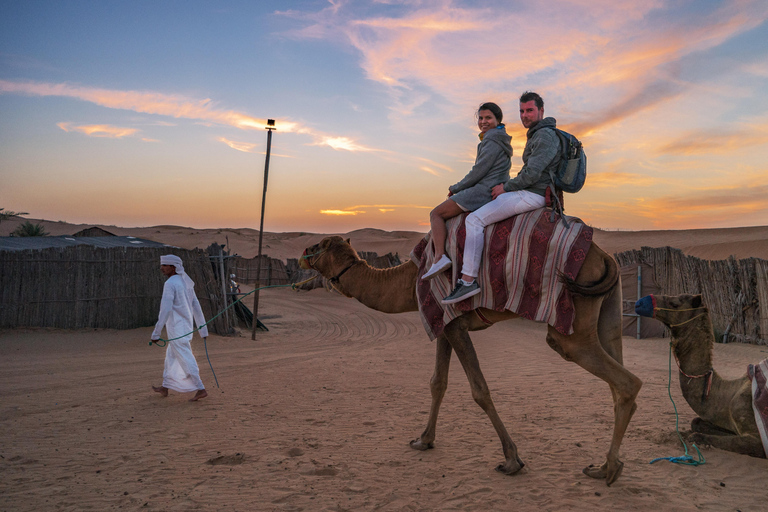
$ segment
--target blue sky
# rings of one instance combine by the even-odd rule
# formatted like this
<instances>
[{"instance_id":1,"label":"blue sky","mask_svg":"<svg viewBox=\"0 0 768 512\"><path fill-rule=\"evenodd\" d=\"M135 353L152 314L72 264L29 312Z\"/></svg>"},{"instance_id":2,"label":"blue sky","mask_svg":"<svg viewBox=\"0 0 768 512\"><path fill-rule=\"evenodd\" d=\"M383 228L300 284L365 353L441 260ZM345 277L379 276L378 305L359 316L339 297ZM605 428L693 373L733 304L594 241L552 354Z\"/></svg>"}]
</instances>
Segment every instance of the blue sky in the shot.
<instances>
[{"instance_id":1,"label":"blue sky","mask_svg":"<svg viewBox=\"0 0 768 512\"><path fill-rule=\"evenodd\" d=\"M258 227L266 140L265 118L275 119L265 224L267 231L343 232L365 227L427 231L429 210L445 198L448 186L460 180L472 165L477 142L474 111L481 102L493 101L502 106L515 151L511 174L520 169L525 136L517 115L517 97L526 90L535 90L545 98L545 112L585 142L590 172L582 192L566 198L567 212L603 229L676 229L768 225L768 3L761 1L670 1L580 0L540 2L376 1L185 2L16 2L0 0L0 206L50 220L135 226L171 224L199 227Z\"/></svg>"}]
</instances>

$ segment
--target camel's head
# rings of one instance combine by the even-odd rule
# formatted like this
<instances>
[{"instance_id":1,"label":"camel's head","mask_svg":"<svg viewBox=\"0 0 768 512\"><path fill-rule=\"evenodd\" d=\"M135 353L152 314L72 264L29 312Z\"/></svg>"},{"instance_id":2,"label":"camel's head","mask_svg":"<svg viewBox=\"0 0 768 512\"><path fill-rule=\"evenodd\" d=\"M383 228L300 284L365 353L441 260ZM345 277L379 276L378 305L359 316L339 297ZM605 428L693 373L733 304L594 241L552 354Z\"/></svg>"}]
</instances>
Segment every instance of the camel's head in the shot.
<instances>
[{"instance_id":1,"label":"camel's head","mask_svg":"<svg viewBox=\"0 0 768 512\"><path fill-rule=\"evenodd\" d=\"M655 318L669 327L681 325L694 318L702 315L707 309L703 302L701 295L682 294L677 296L649 295L638 300L635 305L635 311L639 316Z\"/></svg>"},{"instance_id":2,"label":"camel's head","mask_svg":"<svg viewBox=\"0 0 768 512\"><path fill-rule=\"evenodd\" d=\"M335 275L344 268L360 258L351 246L348 239L344 239L340 236L331 236L325 238L320 242L305 249L300 259L300 267L304 269L313 269L318 271L325 277L331 277Z\"/></svg>"}]
</instances>

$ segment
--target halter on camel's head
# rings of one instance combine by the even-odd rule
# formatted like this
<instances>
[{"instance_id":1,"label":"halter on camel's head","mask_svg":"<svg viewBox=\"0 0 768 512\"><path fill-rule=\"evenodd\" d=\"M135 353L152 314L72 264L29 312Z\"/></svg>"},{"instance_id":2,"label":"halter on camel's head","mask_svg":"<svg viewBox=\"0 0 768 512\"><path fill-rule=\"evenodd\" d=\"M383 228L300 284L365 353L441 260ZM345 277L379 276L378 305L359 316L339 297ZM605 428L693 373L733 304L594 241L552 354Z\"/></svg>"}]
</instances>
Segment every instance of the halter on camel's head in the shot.
<instances>
[{"instance_id":1,"label":"halter on camel's head","mask_svg":"<svg viewBox=\"0 0 768 512\"><path fill-rule=\"evenodd\" d=\"M691 308L666 308L658 307L656 296L649 295L638 300L635 305L635 312L640 316L652 318L656 318L656 311L664 311L674 313L679 313L704 309L703 312L688 319L682 322L674 324L666 324L671 328L680 326L688 323L708 313L707 307L703 305L701 295L690 295L685 297L691 297Z\"/></svg>"},{"instance_id":2,"label":"halter on camel's head","mask_svg":"<svg viewBox=\"0 0 768 512\"><path fill-rule=\"evenodd\" d=\"M339 236L332 236L324 239L319 243L307 248L302 255L300 261L300 268L311 269L323 273L323 272L315 266L326 256L332 254L328 252L334 247L348 248L351 252L352 261L344 266L344 268L333 277L328 278L332 284L338 284L341 276L357 263L361 261L357 254L351 246L349 237L346 240Z\"/></svg>"},{"instance_id":3,"label":"halter on camel's head","mask_svg":"<svg viewBox=\"0 0 768 512\"><path fill-rule=\"evenodd\" d=\"M685 295L686 300L690 299L690 307L669 308L665 308L657 306L657 298L653 295L649 295L638 300L635 305L635 312L640 316L652 318L657 318L656 312L660 311L672 313L684 313L694 311L703 310L704 311L688 319L678 323L673 324L660 320L672 330L689 323L698 318L703 317L708 314L708 308L703 304L701 295ZM711 367L708 371L699 375L690 375L682 370L676 351L673 351L677 365L681 374L691 379L704 377L707 379L702 398L703 400L707 398L712 384L712 378L714 371ZM678 336L673 333L670 343L670 349L676 349ZM678 329L678 334L682 333Z\"/></svg>"}]
</instances>

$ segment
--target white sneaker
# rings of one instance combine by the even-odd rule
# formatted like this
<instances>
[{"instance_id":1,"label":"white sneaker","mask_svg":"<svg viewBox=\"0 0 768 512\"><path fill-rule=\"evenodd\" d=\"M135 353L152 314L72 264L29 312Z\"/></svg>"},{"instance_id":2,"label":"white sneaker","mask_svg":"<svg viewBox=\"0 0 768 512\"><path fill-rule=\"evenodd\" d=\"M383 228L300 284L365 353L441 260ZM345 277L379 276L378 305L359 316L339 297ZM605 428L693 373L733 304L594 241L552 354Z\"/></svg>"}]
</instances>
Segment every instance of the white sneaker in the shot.
<instances>
[{"instance_id":1,"label":"white sneaker","mask_svg":"<svg viewBox=\"0 0 768 512\"><path fill-rule=\"evenodd\" d=\"M442 255L440 259L431 266L431 267L422 277L423 280L429 280L437 276L441 272L446 270L451 267L452 263L450 259L446 255Z\"/></svg>"}]
</instances>

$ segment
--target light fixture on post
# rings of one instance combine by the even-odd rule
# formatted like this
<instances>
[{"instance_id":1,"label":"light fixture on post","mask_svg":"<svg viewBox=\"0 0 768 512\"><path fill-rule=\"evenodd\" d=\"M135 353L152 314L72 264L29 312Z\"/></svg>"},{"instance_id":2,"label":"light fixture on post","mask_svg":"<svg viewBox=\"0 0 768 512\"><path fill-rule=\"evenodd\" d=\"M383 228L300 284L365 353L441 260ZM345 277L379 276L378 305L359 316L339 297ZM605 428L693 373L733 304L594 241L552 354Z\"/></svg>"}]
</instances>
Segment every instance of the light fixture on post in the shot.
<instances>
[{"instance_id":1,"label":"light fixture on post","mask_svg":"<svg viewBox=\"0 0 768 512\"><path fill-rule=\"evenodd\" d=\"M267 125L265 128L268 132L263 184L263 192L261 210L261 216L259 234L257 269L257 278L255 286L254 298L252 330L252 340L256 340L256 333L257 329L268 330L258 319L259 295L259 290L261 283L262 244L263 237L265 206L267 188L272 136L272 131L276 129L274 119L267 119Z\"/></svg>"}]
</instances>

